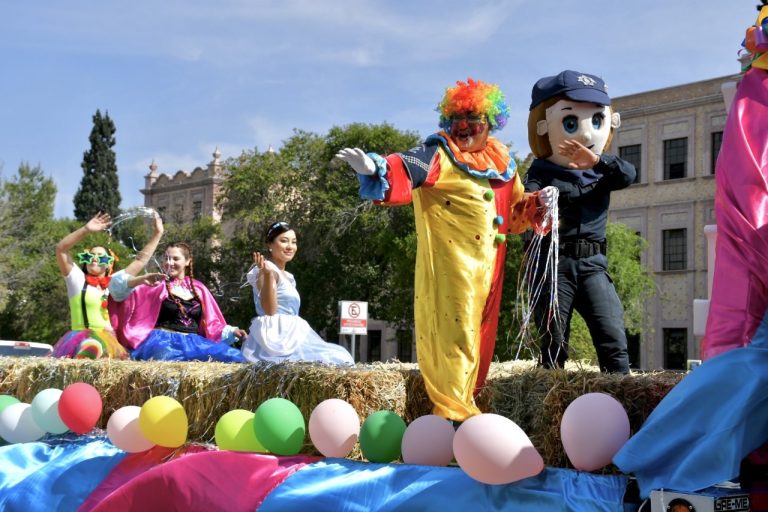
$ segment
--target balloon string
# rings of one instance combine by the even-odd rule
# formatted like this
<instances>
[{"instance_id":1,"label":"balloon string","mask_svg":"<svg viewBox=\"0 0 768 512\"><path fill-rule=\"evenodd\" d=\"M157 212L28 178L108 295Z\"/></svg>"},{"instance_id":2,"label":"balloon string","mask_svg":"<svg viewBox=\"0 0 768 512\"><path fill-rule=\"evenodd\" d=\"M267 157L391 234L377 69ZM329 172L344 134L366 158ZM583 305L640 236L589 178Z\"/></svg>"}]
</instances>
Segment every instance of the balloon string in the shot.
<instances>
[{"instance_id":1,"label":"balloon string","mask_svg":"<svg viewBox=\"0 0 768 512\"><path fill-rule=\"evenodd\" d=\"M546 300L546 321L539 328L551 333L550 328L553 322L560 328L557 272L559 261L559 210L557 202L559 191L555 189L552 207L546 210L542 224L552 226L549 235L534 231L532 239L525 249L518 275L517 286L518 292L514 315L519 320L520 328L517 337L517 350L514 359L519 359L524 350L532 359L539 359L540 351L537 342L544 333L539 332L539 338L535 340L530 330L535 310L540 300ZM561 339L558 344L555 360L563 348ZM548 292L547 297L543 296L546 289ZM547 357L552 357L551 352Z\"/></svg>"}]
</instances>

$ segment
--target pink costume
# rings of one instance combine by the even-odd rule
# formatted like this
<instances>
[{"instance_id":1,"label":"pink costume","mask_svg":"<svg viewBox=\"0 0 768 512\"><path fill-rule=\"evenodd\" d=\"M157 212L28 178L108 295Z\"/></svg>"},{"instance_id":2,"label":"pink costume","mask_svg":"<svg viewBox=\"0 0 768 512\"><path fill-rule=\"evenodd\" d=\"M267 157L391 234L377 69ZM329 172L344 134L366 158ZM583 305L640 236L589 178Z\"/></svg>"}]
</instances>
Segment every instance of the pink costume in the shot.
<instances>
[{"instance_id":1,"label":"pink costume","mask_svg":"<svg viewBox=\"0 0 768 512\"><path fill-rule=\"evenodd\" d=\"M717 223L716 262L710 307L705 336L701 344L701 357L706 360L726 351L747 345L768 309L768 199L768 71L754 67L745 73L739 84L728 118L716 167L716 184L715 207Z\"/></svg>"},{"instance_id":2,"label":"pink costume","mask_svg":"<svg viewBox=\"0 0 768 512\"><path fill-rule=\"evenodd\" d=\"M155 286L140 285L133 289L126 297L110 286L110 290L115 301L109 302L110 319L119 340L126 348L136 349L144 342L155 327L163 300L169 296L165 285L159 284ZM227 324L214 298L206 287L200 281L192 280L196 291L203 304L203 318L200 324L200 335L214 342L221 340L223 332ZM112 278L115 283L120 281L119 272Z\"/></svg>"}]
</instances>

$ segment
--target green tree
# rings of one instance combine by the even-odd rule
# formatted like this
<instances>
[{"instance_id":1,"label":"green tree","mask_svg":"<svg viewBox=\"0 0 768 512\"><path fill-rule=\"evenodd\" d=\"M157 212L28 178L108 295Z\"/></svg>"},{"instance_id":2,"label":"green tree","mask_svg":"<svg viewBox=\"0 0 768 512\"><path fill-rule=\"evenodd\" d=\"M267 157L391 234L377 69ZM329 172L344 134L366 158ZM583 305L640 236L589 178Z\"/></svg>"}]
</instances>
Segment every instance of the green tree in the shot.
<instances>
[{"instance_id":1,"label":"green tree","mask_svg":"<svg viewBox=\"0 0 768 512\"><path fill-rule=\"evenodd\" d=\"M624 308L624 318L626 331L631 334L639 333L643 325L645 300L653 293L654 286L653 281L647 270L641 263L640 256L647 248L648 242L624 225L617 223L610 223L607 227L609 273L613 280L618 295ZM569 360L581 360L597 365L597 355L584 319L575 311L571 323L571 333L569 343Z\"/></svg>"},{"instance_id":2,"label":"green tree","mask_svg":"<svg viewBox=\"0 0 768 512\"><path fill-rule=\"evenodd\" d=\"M226 240L222 256L222 280L228 283L242 282L242 276L250 265L252 251L265 249L263 242L264 230L273 220L286 220L296 228L299 240L298 256L289 269L296 275L302 299L302 314L317 330L325 330L331 338L338 325L337 301L344 299L365 300L369 302L369 315L407 325L412 324L413 274L415 247L412 207L384 208L359 199L356 175L347 165L334 159L335 152L344 147L358 147L384 154L404 150L419 143L419 137L414 133L402 132L387 124L377 125L353 124L343 127L333 127L325 137L297 130L277 154L252 152L228 162L230 177L225 184L223 199L225 230L233 233ZM241 323L254 315L250 289L240 290L239 303L230 305L234 319Z\"/></svg>"},{"instance_id":3,"label":"green tree","mask_svg":"<svg viewBox=\"0 0 768 512\"><path fill-rule=\"evenodd\" d=\"M89 137L90 149L84 153L82 163L83 177L74 198L74 215L77 220L85 222L99 211L106 212L114 217L119 213L121 200L115 154L112 148L116 142L115 136L116 128L108 113L102 116L98 109L93 117L93 127Z\"/></svg>"},{"instance_id":4,"label":"green tree","mask_svg":"<svg viewBox=\"0 0 768 512\"><path fill-rule=\"evenodd\" d=\"M45 176L40 168L22 164L14 177L0 184L0 274L4 291L0 297L0 338L53 342L66 331L69 317L65 290L54 255L54 244L68 232L68 221L56 221L53 217L53 212L56 188L51 178Z\"/></svg>"}]
</instances>

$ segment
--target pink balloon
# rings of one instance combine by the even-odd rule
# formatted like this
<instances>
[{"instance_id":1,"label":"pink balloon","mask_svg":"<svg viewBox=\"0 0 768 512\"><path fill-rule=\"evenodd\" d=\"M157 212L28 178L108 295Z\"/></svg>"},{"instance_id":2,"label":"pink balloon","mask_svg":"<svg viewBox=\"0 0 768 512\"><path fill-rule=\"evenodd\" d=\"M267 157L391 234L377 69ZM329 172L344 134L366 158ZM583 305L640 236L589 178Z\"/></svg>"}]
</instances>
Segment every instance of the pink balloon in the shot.
<instances>
[{"instance_id":1,"label":"pink balloon","mask_svg":"<svg viewBox=\"0 0 768 512\"><path fill-rule=\"evenodd\" d=\"M445 466L450 463L453 458L453 443L455 431L452 424L444 418L434 415L425 415L416 419L407 427L402 440L401 450L404 463L434 466Z\"/></svg>"},{"instance_id":2,"label":"pink balloon","mask_svg":"<svg viewBox=\"0 0 768 512\"><path fill-rule=\"evenodd\" d=\"M73 432L80 434L84 434L93 429L98 421L102 411L102 400L98 391L92 385L82 382L78 382L67 386L63 391L59 399L58 407L59 415L63 423Z\"/></svg>"},{"instance_id":3,"label":"pink balloon","mask_svg":"<svg viewBox=\"0 0 768 512\"><path fill-rule=\"evenodd\" d=\"M472 478L486 484L506 484L539 474L544 468L544 461L523 430L511 420L497 414L481 414L470 418L463 423L456 432L453 444L454 455L460 467Z\"/></svg>"},{"instance_id":4,"label":"pink balloon","mask_svg":"<svg viewBox=\"0 0 768 512\"><path fill-rule=\"evenodd\" d=\"M344 458L351 452L358 440L360 429L360 420L356 411L349 403L339 399L327 399L317 405L311 414L308 426L310 438L318 451L327 457L333 457Z\"/></svg>"},{"instance_id":5,"label":"pink balloon","mask_svg":"<svg viewBox=\"0 0 768 512\"><path fill-rule=\"evenodd\" d=\"M155 444L147 439L143 434L139 426L139 415L142 407L134 406L125 406L116 410L110 417L107 424L107 434L112 443L118 448L126 452L131 453L143 452L155 446Z\"/></svg>"},{"instance_id":6,"label":"pink balloon","mask_svg":"<svg viewBox=\"0 0 768 512\"><path fill-rule=\"evenodd\" d=\"M629 419L624 408L615 398L603 393L588 393L577 398L565 410L561 424L561 441L570 461L576 469L584 471L594 471L610 463L613 457L628 440L630 433Z\"/></svg>"}]
</instances>

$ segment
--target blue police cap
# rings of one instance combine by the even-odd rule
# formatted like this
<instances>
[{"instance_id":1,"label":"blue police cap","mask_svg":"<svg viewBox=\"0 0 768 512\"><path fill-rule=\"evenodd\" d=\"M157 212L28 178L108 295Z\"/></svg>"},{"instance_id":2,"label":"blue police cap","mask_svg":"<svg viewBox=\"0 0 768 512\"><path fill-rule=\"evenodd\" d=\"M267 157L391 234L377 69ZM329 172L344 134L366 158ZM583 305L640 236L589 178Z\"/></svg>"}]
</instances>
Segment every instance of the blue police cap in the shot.
<instances>
[{"instance_id":1,"label":"blue police cap","mask_svg":"<svg viewBox=\"0 0 768 512\"><path fill-rule=\"evenodd\" d=\"M588 102L606 106L612 103L606 91L606 85L602 79L594 75L569 70L565 70L555 76L545 77L538 80L532 90L532 101L530 109L550 98L559 95L564 95L568 98L575 101Z\"/></svg>"}]
</instances>

